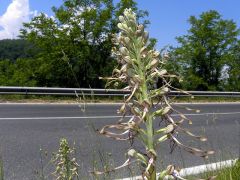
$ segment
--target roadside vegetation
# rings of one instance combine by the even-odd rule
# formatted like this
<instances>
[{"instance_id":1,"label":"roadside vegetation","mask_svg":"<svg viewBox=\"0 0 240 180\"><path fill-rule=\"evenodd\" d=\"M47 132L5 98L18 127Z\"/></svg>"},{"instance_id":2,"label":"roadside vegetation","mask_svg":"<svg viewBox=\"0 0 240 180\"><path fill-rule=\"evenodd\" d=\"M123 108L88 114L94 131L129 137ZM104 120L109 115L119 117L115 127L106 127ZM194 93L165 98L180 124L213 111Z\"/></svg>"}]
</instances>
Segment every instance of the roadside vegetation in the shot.
<instances>
[{"instance_id":1,"label":"roadside vegetation","mask_svg":"<svg viewBox=\"0 0 240 180\"><path fill-rule=\"evenodd\" d=\"M0 155L0 180L4 180L4 170L3 161Z\"/></svg>"},{"instance_id":2,"label":"roadside vegetation","mask_svg":"<svg viewBox=\"0 0 240 180\"><path fill-rule=\"evenodd\" d=\"M215 175L216 177L216 179L214 180L237 180L239 179L240 169L240 160L238 160L234 166L227 168L223 168L220 170L214 171L210 171L196 176L199 178L206 178L210 176ZM191 176L187 177L186 178L190 180L194 180L195 178Z\"/></svg>"},{"instance_id":3,"label":"roadside vegetation","mask_svg":"<svg viewBox=\"0 0 240 180\"><path fill-rule=\"evenodd\" d=\"M240 175L240 160L238 160L234 166L230 168L224 168L220 170L217 172L213 172L210 174L217 174L217 180L235 180L239 179Z\"/></svg>"},{"instance_id":4,"label":"roadside vegetation","mask_svg":"<svg viewBox=\"0 0 240 180\"><path fill-rule=\"evenodd\" d=\"M240 169L240 160L238 160L234 166L230 168L224 168L216 172L208 173L209 174L213 174L213 173L217 174L217 180L235 180L239 179Z\"/></svg>"},{"instance_id":5,"label":"roadside vegetation","mask_svg":"<svg viewBox=\"0 0 240 180\"><path fill-rule=\"evenodd\" d=\"M146 26L150 23L147 19L148 12L138 9L137 2L133 0L119 0L116 4L109 0L96 1L92 0L77 1L73 0L64 0L60 7L53 7L54 17L49 17L42 13L32 19L29 23L25 23L18 40L0 40L0 86L32 86L51 87L104 88L104 82L98 80L98 76L110 76L112 69L118 64L111 55L111 50L113 43L111 42L112 34L119 32L116 19L121 14L125 8L132 8L137 14L137 18ZM158 51L164 50L168 52L169 58L167 68L169 72L177 73L184 81L179 82L175 81L174 86L186 90L209 90L232 91L240 91L240 84L239 80L240 68L240 50L239 29L237 24L231 20L225 19L216 11L211 10L203 13L198 16L190 16L189 21L190 27L188 33L176 38L179 44L177 48L172 46ZM150 46L154 47L158 43L156 39L150 38ZM160 87L161 83L160 80L156 85ZM63 58L64 55L69 58Z\"/></svg>"}]
</instances>

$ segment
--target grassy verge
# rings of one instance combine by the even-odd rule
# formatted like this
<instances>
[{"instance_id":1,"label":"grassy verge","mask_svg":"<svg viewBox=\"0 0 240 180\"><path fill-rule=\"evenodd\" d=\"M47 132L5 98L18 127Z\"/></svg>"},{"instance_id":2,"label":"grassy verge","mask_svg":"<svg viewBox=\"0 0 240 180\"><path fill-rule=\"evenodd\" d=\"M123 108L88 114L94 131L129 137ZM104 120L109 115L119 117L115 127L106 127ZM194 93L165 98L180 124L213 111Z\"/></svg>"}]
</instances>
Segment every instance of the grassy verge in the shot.
<instances>
[{"instance_id":1,"label":"grassy verge","mask_svg":"<svg viewBox=\"0 0 240 180\"><path fill-rule=\"evenodd\" d=\"M3 166L3 162L0 156L0 180L4 180L4 173Z\"/></svg>"},{"instance_id":2,"label":"grassy verge","mask_svg":"<svg viewBox=\"0 0 240 180\"><path fill-rule=\"evenodd\" d=\"M192 98L188 97L174 97L173 100L175 102L187 102L191 103L198 102L204 102L202 103L207 102L240 102L240 97L196 97Z\"/></svg>"},{"instance_id":3,"label":"grassy verge","mask_svg":"<svg viewBox=\"0 0 240 180\"><path fill-rule=\"evenodd\" d=\"M225 168L224 168L220 170L209 172L202 174L198 175L198 178L201 178L206 179L212 176L216 176L216 179L214 180L239 180L240 178L240 161L239 159L233 167ZM189 176L191 177L185 177L190 180L196 179L196 177Z\"/></svg>"},{"instance_id":4,"label":"grassy verge","mask_svg":"<svg viewBox=\"0 0 240 180\"><path fill-rule=\"evenodd\" d=\"M122 102L122 97L107 96L103 96L97 97L89 96L77 98L74 96L68 96L44 95L0 95L0 102L3 103L7 102L26 103L24 102L33 103L85 103L83 102L90 103L111 102L115 102L114 103L118 102Z\"/></svg>"},{"instance_id":5,"label":"grassy verge","mask_svg":"<svg viewBox=\"0 0 240 180\"><path fill-rule=\"evenodd\" d=\"M240 160L238 160L234 166L230 168L226 168L221 170L217 172L217 180L239 180L240 178Z\"/></svg>"}]
</instances>

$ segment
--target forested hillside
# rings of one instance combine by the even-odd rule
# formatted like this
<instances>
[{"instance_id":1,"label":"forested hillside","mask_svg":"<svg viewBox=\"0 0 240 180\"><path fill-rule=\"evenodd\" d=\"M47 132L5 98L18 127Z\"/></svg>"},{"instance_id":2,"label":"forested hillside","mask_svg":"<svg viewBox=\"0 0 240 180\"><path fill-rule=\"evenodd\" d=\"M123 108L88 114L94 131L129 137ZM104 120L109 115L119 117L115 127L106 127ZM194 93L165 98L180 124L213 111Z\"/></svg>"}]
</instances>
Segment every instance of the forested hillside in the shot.
<instances>
[{"instance_id":1,"label":"forested hillside","mask_svg":"<svg viewBox=\"0 0 240 180\"><path fill-rule=\"evenodd\" d=\"M33 58L37 53L37 47L34 47L33 43L30 42L26 40L20 39L7 39L3 40L0 40L0 59L2 60L7 59L12 61L16 61L19 58Z\"/></svg>"}]
</instances>

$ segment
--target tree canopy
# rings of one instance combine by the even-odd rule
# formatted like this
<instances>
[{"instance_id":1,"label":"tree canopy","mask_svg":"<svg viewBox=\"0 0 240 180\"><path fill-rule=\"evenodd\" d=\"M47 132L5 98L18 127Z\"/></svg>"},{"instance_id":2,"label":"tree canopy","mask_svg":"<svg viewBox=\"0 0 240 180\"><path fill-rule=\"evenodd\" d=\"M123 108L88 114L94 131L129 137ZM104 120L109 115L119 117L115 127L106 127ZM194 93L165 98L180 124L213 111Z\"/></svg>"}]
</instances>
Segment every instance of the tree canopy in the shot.
<instances>
[{"instance_id":1,"label":"tree canopy","mask_svg":"<svg viewBox=\"0 0 240 180\"><path fill-rule=\"evenodd\" d=\"M179 47L175 48L172 53L173 59L178 66L180 67L179 70L185 80L182 85L185 89L192 90L222 90L223 88L224 81L227 77L227 75L223 73L229 66L229 62L233 62L233 47L236 47L238 40L237 38L239 34L236 23L231 20L224 20L221 16L217 11L212 10L207 12L202 13L199 18L192 16L188 19L191 26L189 30L188 29L188 34L177 38L178 44L179 42Z\"/></svg>"},{"instance_id":2,"label":"tree canopy","mask_svg":"<svg viewBox=\"0 0 240 180\"><path fill-rule=\"evenodd\" d=\"M38 16L34 17L30 23L25 23L24 27L21 31L21 37L34 43L40 48L41 52L39 55L42 63L40 68L45 72L41 74L41 84L44 86L79 87L103 87L103 83L97 79L100 76L106 76L110 74L115 62L111 56L111 47L112 49L111 35L117 32L115 18L125 7L132 8L139 14L139 18L143 17L147 14L142 11L138 11L136 2L129 0L121 0L115 7L112 0L85 0L81 1L77 0L65 0L62 6L52 8L55 15L54 17L49 17L45 14L42 13Z\"/></svg>"}]
</instances>

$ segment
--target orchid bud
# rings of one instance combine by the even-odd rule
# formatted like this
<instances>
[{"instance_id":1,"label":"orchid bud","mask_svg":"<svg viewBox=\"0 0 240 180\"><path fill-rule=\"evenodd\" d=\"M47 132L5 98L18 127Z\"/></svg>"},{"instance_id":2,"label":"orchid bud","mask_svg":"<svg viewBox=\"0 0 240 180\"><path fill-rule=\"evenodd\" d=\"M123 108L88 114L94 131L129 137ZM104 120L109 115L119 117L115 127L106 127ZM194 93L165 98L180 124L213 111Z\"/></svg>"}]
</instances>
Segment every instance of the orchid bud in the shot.
<instances>
[{"instance_id":1,"label":"orchid bud","mask_svg":"<svg viewBox=\"0 0 240 180\"><path fill-rule=\"evenodd\" d=\"M137 36L142 36L142 31L141 30L137 30L136 33Z\"/></svg>"},{"instance_id":2,"label":"orchid bud","mask_svg":"<svg viewBox=\"0 0 240 180\"><path fill-rule=\"evenodd\" d=\"M117 25L119 29L123 30L124 31L128 31L129 30L128 26L124 23L118 23L118 25Z\"/></svg>"},{"instance_id":3,"label":"orchid bud","mask_svg":"<svg viewBox=\"0 0 240 180\"><path fill-rule=\"evenodd\" d=\"M119 20L122 24L125 20L123 16L119 16Z\"/></svg>"},{"instance_id":4,"label":"orchid bud","mask_svg":"<svg viewBox=\"0 0 240 180\"><path fill-rule=\"evenodd\" d=\"M150 74L151 79L158 75L158 73L156 72L154 72Z\"/></svg>"},{"instance_id":5,"label":"orchid bud","mask_svg":"<svg viewBox=\"0 0 240 180\"><path fill-rule=\"evenodd\" d=\"M129 28L128 25L124 23L123 22L123 27L125 31L129 31L130 30L130 26Z\"/></svg>"},{"instance_id":6,"label":"orchid bud","mask_svg":"<svg viewBox=\"0 0 240 180\"><path fill-rule=\"evenodd\" d=\"M141 111L138 109L140 108L134 107L130 109L132 110L132 112L136 115L140 115Z\"/></svg>"},{"instance_id":7,"label":"orchid bud","mask_svg":"<svg viewBox=\"0 0 240 180\"><path fill-rule=\"evenodd\" d=\"M141 31L142 33L144 31L144 27L141 23L140 25L138 25L137 29Z\"/></svg>"},{"instance_id":8,"label":"orchid bud","mask_svg":"<svg viewBox=\"0 0 240 180\"><path fill-rule=\"evenodd\" d=\"M149 33L145 31L144 32L143 37L145 44L147 42L149 37Z\"/></svg>"},{"instance_id":9,"label":"orchid bud","mask_svg":"<svg viewBox=\"0 0 240 180\"><path fill-rule=\"evenodd\" d=\"M123 36L119 36L118 40L119 42L123 42L124 41L124 37Z\"/></svg>"},{"instance_id":10,"label":"orchid bud","mask_svg":"<svg viewBox=\"0 0 240 180\"><path fill-rule=\"evenodd\" d=\"M115 68L113 71L113 75L115 73L120 74L122 72L120 70Z\"/></svg>"},{"instance_id":11,"label":"orchid bud","mask_svg":"<svg viewBox=\"0 0 240 180\"><path fill-rule=\"evenodd\" d=\"M134 84L135 86L135 83L132 78L131 80L130 78L129 83L129 84L133 86Z\"/></svg>"},{"instance_id":12,"label":"orchid bud","mask_svg":"<svg viewBox=\"0 0 240 180\"><path fill-rule=\"evenodd\" d=\"M157 72L159 76L163 76L163 75L167 74L167 70L166 69L162 69L164 70L158 71Z\"/></svg>"},{"instance_id":13,"label":"orchid bud","mask_svg":"<svg viewBox=\"0 0 240 180\"><path fill-rule=\"evenodd\" d=\"M140 53L147 53L147 47L145 46L141 48Z\"/></svg>"},{"instance_id":14,"label":"orchid bud","mask_svg":"<svg viewBox=\"0 0 240 180\"><path fill-rule=\"evenodd\" d=\"M128 17L129 15L129 9L125 9L123 13L125 17Z\"/></svg>"},{"instance_id":15,"label":"orchid bud","mask_svg":"<svg viewBox=\"0 0 240 180\"><path fill-rule=\"evenodd\" d=\"M208 140L207 139L206 137L201 137L199 138L201 142L202 140L203 142Z\"/></svg>"},{"instance_id":16,"label":"orchid bud","mask_svg":"<svg viewBox=\"0 0 240 180\"><path fill-rule=\"evenodd\" d=\"M129 20L128 23L130 27L135 29L136 25L136 24L135 20Z\"/></svg>"},{"instance_id":17,"label":"orchid bud","mask_svg":"<svg viewBox=\"0 0 240 180\"><path fill-rule=\"evenodd\" d=\"M119 85L118 81L117 83L116 81L114 84L114 87L118 87Z\"/></svg>"},{"instance_id":18,"label":"orchid bud","mask_svg":"<svg viewBox=\"0 0 240 180\"><path fill-rule=\"evenodd\" d=\"M129 53L128 49L125 47L121 47L119 50L121 54L127 56Z\"/></svg>"},{"instance_id":19,"label":"orchid bud","mask_svg":"<svg viewBox=\"0 0 240 180\"><path fill-rule=\"evenodd\" d=\"M127 46L130 42L130 38L129 37L125 37L124 40L124 41Z\"/></svg>"},{"instance_id":20,"label":"orchid bud","mask_svg":"<svg viewBox=\"0 0 240 180\"><path fill-rule=\"evenodd\" d=\"M164 53L163 56L166 60L167 59L169 58L169 54L168 53Z\"/></svg>"},{"instance_id":21,"label":"orchid bud","mask_svg":"<svg viewBox=\"0 0 240 180\"><path fill-rule=\"evenodd\" d=\"M160 109L156 111L155 111L154 115L157 116L161 116L167 114L171 109L171 107L167 106L167 107Z\"/></svg>"},{"instance_id":22,"label":"orchid bud","mask_svg":"<svg viewBox=\"0 0 240 180\"><path fill-rule=\"evenodd\" d=\"M169 92L169 88L167 87L165 87L161 89L163 90L161 91L165 92Z\"/></svg>"},{"instance_id":23,"label":"orchid bud","mask_svg":"<svg viewBox=\"0 0 240 180\"><path fill-rule=\"evenodd\" d=\"M164 132L165 133L167 134L172 132L174 129L174 128L173 124L169 124L166 128Z\"/></svg>"},{"instance_id":24,"label":"orchid bud","mask_svg":"<svg viewBox=\"0 0 240 180\"><path fill-rule=\"evenodd\" d=\"M159 51L154 51L153 56L155 58L159 57L160 53Z\"/></svg>"},{"instance_id":25,"label":"orchid bud","mask_svg":"<svg viewBox=\"0 0 240 180\"><path fill-rule=\"evenodd\" d=\"M150 63L148 67L149 69L154 68L159 64L159 60L155 59L153 59Z\"/></svg>"},{"instance_id":26,"label":"orchid bud","mask_svg":"<svg viewBox=\"0 0 240 180\"><path fill-rule=\"evenodd\" d=\"M123 60L130 64L132 63L132 61L130 57L131 56L126 56L122 59L125 59Z\"/></svg>"},{"instance_id":27,"label":"orchid bud","mask_svg":"<svg viewBox=\"0 0 240 180\"><path fill-rule=\"evenodd\" d=\"M132 78L135 83L141 83L142 80L141 79L139 75L134 75Z\"/></svg>"},{"instance_id":28,"label":"orchid bud","mask_svg":"<svg viewBox=\"0 0 240 180\"><path fill-rule=\"evenodd\" d=\"M127 64L125 64L125 66L124 64L120 70L122 72L126 72L127 70Z\"/></svg>"},{"instance_id":29,"label":"orchid bud","mask_svg":"<svg viewBox=\"0 0 240 180\"><path fill-rule=\"evenodd\" d=\"M158 139L158 142L163 142L167 140L168 139L168 135L164 135Z\"/></svg>"},{"instance_id":30,"label":"orchid bud","mask_svg":"<svg viewBox=\"0 0 240 180\"><path fill-rule=\"evenodd\" d=\"M112 50L112 52L117 52L117 48L115 47L113 47Z\"/></svg>"},{"instance_id":31,"label":"orchid bud","mask_svg":"<svg viewBox=\"0 0 240 180\"><path fill-rule=\"evenodd\" d=\"M123 24L122 23L118 23L117 25L119 29L124 30Z\"/></svg>"},{"instance_id":32,"label":"orchid bud","mask_svg":"<svg viewBox=\"0 0 240 180\"><path fill-rule=\"evenodd\" d=\"M162 112L162 115L164 115L168 113L172 108L168 106L164 108Z\"/></svg>"},{"instance_id":33,"label":"orchid bud","mask_svg":"<svg viewBox=\"0 0 240 180\"><path fill-rule=\"evenodd\" d=\"M137 152L135 151L137 150L131 149L130 149L127 154L129 155L127 156L134 157Z\"/></svg>"},{"instance_id":34,"label":"orchid bud","mask_svg":"<svg viewBox=\"0 0 240 180\"><path fill-rule=\"evenodd\" d=\"M126 110L126 104L123 104L119 110L118 113L124 113Z\"/></svg>"},{"instance_id":35,"label":"orchid bud","mask_svg":"<svg viewBox=\"0 0 240 180\"><path fill-rule=\"evenodd\" d=\"M134 76L135 73L133 69L131 68L130 67L127 71L127 75L130 77Z\"/></svg>"},{"instance_id":36,"label":"orchid bud","mask_svg":"<svg viewBox=\"0 0 240 180\"><path fill-rule=\"evenodd\" d=\"M132 13L128 15L129 20L135 22L136 20L136 18L135 13Z\"/></svg>"},{"instance_id":37,"label":"orchid bud","mask_svg":"<svg viewBox=\"0 0 240 180\"><path fill-rule=\"evenodd\" d=\"M141 36L137 38L137 42L138 44L142 44L143 43L143 39L142 36Z\"/></svg>"},{"instance_id":38,"label":"orchid bud","mask_svg":"<svg viewBox=\"0 0 240 180\"><path fill-rule=\"evenodd\" d=\"M169 165L169 167L168 165L166 169L168 174L171 175L174 171L175 167L173 165Z\"/></svg>"}]
</instances>

